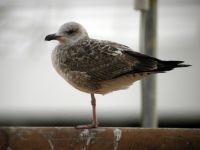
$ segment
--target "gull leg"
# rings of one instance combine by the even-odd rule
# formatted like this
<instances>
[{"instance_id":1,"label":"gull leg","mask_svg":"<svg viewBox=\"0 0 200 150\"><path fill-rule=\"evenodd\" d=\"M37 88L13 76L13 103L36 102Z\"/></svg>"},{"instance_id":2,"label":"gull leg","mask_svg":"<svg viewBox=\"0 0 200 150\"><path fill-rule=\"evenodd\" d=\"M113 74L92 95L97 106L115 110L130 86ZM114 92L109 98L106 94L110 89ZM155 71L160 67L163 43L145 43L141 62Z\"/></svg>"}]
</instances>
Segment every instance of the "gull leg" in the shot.
<instances>
[{"instance_id":1,"label":"gull leg","mask_svg":"<svg viewBox=\"0 0 200 150\"><path fill-rule=\"evenodd\" d=\"M98 127L98 123L96 113L96 100L94 94L91 94L91 101L93 116L93 120L92 124L93 124L95 128Z\"/></svg>"},{"instance_id":2,"label":"gull leg","mask_svg":"<svg viewBox=\"0 0 200 150\"><path fill-rule=\"evenodd\" d=\"M95 97L93 93L91 93L91 98L92 112L93 117L92 120L92 124L86 125L79 125L74 128L81 129L86 129L97 128L99 123L98 123L96 115L96 101Z\"/></svg>"}]
</instances>

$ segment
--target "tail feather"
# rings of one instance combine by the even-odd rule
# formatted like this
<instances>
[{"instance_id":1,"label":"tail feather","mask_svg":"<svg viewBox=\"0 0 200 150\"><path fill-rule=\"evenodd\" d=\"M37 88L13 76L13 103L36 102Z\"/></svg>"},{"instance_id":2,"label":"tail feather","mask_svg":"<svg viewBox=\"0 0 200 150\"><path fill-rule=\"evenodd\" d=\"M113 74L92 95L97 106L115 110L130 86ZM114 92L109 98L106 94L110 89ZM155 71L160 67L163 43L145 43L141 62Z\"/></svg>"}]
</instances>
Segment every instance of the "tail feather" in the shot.
<instances>
[{"instance_id":1,"label":"tail feather","mask_svg":"<svg viewBox=\"0 0 200 150\"><path fill-rule=\"evenodd\" d=\"M184 61L161 61L159 62L158 63L158 67L157 71L169 71L175 68L184 67L188 67L192 65L184 64L183 65Z\"/></svg>"}]
</instances>

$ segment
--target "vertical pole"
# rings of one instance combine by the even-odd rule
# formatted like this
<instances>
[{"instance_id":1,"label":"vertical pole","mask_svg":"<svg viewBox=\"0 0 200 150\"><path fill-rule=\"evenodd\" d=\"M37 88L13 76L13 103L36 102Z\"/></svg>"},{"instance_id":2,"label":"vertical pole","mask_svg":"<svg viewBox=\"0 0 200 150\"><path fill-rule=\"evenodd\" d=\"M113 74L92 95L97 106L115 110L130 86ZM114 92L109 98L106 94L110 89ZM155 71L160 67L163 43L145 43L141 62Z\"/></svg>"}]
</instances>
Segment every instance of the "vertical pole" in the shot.
<instances>
[{"instance_id":1,"label":"vertical pole","mask_svg":"<svg viewBox=\"0 0 200 150\"><path fill-rule=\"evenodd\" d=\"M156 33L157 21L157 0L135 0L135 5L137 10L138 8L141 12L140 34L140 48L141 52L150 56L155 56L156 54L156 39L157 31ZM141 88L142 92L142 127L147 127L156 128L158 123L156 109L156 79L154 75L152 75L142 80Z\"/></svg>"}]
</instances>

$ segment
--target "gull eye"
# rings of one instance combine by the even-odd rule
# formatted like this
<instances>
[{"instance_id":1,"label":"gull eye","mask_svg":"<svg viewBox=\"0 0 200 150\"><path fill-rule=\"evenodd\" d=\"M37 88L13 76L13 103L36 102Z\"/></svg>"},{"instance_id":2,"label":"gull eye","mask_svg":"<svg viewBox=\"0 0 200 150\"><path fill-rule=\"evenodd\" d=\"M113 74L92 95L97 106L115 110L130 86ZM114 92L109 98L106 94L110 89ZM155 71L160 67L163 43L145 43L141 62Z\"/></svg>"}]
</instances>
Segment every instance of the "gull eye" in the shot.
<instances>
[{"instance_id":1,"label":"gull eye","mask_svg":"<svg viewBox=\"0 0 200 150\"><path fill-rule=\"evenodd\" d=\"M64 33L66 33L70 35L70 34L74 33L74 30L69 30Z\"/></svg>"}]
</instances>

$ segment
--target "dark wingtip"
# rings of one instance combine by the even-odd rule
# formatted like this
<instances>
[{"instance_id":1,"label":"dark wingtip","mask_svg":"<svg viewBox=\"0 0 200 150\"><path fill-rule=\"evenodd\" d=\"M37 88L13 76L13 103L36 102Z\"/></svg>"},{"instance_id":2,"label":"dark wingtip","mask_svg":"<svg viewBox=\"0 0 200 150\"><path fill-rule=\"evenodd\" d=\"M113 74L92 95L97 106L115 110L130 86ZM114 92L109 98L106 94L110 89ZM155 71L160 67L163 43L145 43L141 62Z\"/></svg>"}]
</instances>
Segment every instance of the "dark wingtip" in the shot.
<instances>
[{"instance_id":1,"label":"dark wingtip","mask_svg":"<svg viewBox=\"0 0 200 150\"><path fill-rule=\"evenodd\" d=\"M193 65L185 64L180 64L176 67L189 67Z\"/></svg>"},{"instance_id":2,"label":"dark wingtip","mask_svg":"<svg viewBox=\"0 0 200 150\"><path fill-rule=\"evenodd\" d=\"M169 71L175 68L183 67L187 67L192 66L188 64L184 64L183 65L184 61L161 61L161 63L159 65L158 70L163 71Z\"/></svg>"},{"instance_id":3,"label":"dark wingtip","mask_svg":"<svg viewBox=\"0 0 200 150\"><path fill-rule=\"evenodd\" d=\"M173 61L171 62L176 62L177 64L175 65L178 65L174 67L186 67L193 66L188 64L184 64L183 65L184 61Z\"/></svg>"}]
</instances>

